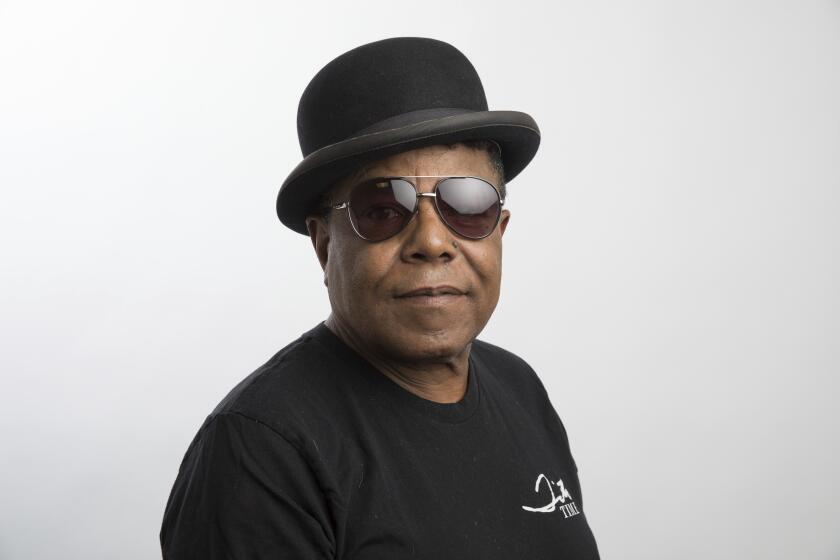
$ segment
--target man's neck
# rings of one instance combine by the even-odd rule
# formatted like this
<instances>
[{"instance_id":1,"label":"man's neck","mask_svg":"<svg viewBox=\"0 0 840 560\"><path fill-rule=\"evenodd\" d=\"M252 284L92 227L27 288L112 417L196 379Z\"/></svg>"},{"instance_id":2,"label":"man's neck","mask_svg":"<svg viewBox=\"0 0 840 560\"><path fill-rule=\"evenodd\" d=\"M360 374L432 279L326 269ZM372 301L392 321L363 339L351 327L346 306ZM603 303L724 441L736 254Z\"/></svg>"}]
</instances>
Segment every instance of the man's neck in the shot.
<instances>
[{"instance_id":1,"label":"man's neck","mask_svg":"<svg viewBox=\"0 0 840 560\"><path fill-rule=\"evenodd\" d=\"M364 344L363 339L331 314L325 322L326 326L346 344L392 381L408 391L424 399L439 403L453 403L461 401L467 391L469 363L469 359L470 344L459 354L436 361L413 363L398 360L380 355Z\"/></svg>"}]
</instances>

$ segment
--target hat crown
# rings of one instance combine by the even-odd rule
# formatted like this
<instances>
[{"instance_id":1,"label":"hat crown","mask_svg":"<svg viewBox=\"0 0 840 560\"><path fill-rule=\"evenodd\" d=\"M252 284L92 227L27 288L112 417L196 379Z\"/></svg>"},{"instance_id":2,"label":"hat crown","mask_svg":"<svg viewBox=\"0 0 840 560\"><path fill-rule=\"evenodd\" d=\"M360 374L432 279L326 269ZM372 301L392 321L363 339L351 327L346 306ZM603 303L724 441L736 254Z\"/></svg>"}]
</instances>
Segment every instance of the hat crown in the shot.
<instances>
[{"instance_id":1,"label":"hat crown","mask_svg":"<svg viewBox=\"0 0 840 560\"><path fill-rule=\"evenodd\" d=\"M477 72L466 56L450 44L434 39L415 37L397 37L378 41L360 46L333 59L316 74L305 89L300 100L297 117L298 138L304 157L319 149L346 139L387 119L417 111L417 120L423 120L423 115L431 110L455 108L467 111L487 111L487 103L484 90Z\"/></svg>"}]
</instances>

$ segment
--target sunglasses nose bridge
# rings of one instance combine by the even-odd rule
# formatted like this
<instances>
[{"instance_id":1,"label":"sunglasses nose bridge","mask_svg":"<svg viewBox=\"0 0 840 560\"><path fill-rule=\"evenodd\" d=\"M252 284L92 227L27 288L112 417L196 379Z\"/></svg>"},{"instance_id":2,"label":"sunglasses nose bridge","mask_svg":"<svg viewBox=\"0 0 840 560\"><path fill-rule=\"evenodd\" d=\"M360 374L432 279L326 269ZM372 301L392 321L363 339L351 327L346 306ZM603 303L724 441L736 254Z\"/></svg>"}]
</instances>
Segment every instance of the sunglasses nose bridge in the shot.
<instances>
[{"instance_id":1,"label":"sunglasses nose bridge","mask_svg":"<svg viewBox=\"0 0 840 560\"><path fill-rule=\"evenodd\" d=\"M449 229L449 228L444 219L437 204L437 192L417 192L417 204L414 213L414 217L425 223L431 218L436 225ZM420 204L422 198L430 198L430 207L425 210L421 209ZM431 215L421 219L421 215L426 211Z\"/></svg>"},{"instance_id":2,"label":"sunglasses nose bridge","mask_svg":"<svg viewBox=\"0 0 840 560\"><path fill-rule=\"evenodd\" d=\"M431 198L430 202L432 207L430 210L440 218L439 211L437 207L436 200L436 196L437 196L435 192L417 192L417 201L414 213L418 214L422 211L420 207L420 203L423 198Z\"/></svg>"},{"instance_id":3,"label":"sunglasses nose bridge","mask_svg":"<svg viewBox=\"0 0 840 560\"><path fill-rule=\"evenodd\" d=\"M436 213L438 213L436 202L436 198L437 196L436 192L419 192L415 186L416 198L416 203L414 213L417 214L421 212L420 203L423 197L435 199L435 200L430 201L433 206Z\"/></svg>"}]
</instances>

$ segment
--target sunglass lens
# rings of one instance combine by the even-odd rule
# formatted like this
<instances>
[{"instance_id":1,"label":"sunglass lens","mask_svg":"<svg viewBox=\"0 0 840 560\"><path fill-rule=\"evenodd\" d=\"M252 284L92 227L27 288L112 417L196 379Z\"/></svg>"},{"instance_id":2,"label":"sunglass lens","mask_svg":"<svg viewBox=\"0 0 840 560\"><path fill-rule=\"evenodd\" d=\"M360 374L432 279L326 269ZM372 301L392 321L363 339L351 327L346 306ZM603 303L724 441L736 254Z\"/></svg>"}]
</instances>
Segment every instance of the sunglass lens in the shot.
<instances>
[{"instance_id":1,"label":"sunglass lens","mask_svg":"<svg viewBox=\"0 0 840 560\"><path fill-rule=\"evenodd\" d=\"M489 235L497 225L501 210L501 203L498 191L489 183L480 179L468 177L447 178L439 184L437 190L437 203L441 216L453 230L467 238L479 239Z\"/></svg>"},{"instance_id":2,"label":"sunglass lens","mask_svg":"<svg viewBox=\"0 0 840 560\"><path fill-rule=\"evenodd\" d=\"M398 233L412 217L417 200L415 190L410 182L400 179L378 179L361 184L355 188L351 196L350 203L351 217L357 232L364 238L371 241L378 241L386 239Z\"/></svg>"}]
</instances>

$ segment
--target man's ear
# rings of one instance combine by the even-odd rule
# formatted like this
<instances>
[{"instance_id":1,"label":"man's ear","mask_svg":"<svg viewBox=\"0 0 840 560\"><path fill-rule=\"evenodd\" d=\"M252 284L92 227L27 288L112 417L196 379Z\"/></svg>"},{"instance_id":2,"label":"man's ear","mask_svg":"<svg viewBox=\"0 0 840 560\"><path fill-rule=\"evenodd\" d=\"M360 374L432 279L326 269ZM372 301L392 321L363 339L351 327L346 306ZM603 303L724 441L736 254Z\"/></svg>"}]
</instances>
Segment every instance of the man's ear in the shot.
<instances>
[{"instance_id":1,"label":"man's ear","mask_svg":"<svg viewBox=\"0 0 840 560\"><path fill-rule=\"evenodd\" d=\"M505 208L502 212L499 226L500 228L500 234L503 235L505 231L509 221L510 217L510 211Z\"/></svg>"},{"instance_id":2,"label":"man's ear","mask_svg":"<svg viewBox=\"0 0 840 560\"><path fill-rule=\"evenodd\" d=\"M326 270L328 255L328 247L330 238L328 225L324 217L319 215L311 215L306 217L306 226L314 249L323 270Z\"/></svg>"}]
</instances>

